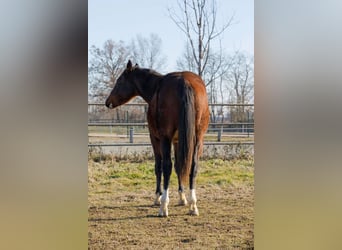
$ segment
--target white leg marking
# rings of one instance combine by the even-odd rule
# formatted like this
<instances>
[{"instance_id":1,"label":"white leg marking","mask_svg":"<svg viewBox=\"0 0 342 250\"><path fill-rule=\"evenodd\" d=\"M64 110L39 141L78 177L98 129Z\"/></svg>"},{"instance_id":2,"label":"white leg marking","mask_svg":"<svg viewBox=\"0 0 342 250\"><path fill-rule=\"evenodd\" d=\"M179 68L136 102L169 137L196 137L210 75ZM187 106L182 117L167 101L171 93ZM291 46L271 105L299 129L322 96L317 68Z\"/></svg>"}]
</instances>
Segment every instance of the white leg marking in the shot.
<instances>
[{"instance_id":1,"label":"white leg marking","mask_svg":"<svg viewBox=\"0 0 342 250\"><path fill-rule=\"evenodd\" d=\"M157 193L155 198L154 205L160 205L161 203L161 195L158 193Z\"/></svg>"},{"instance_id":2,"label":"white leg marking","mask_svg":"<svg viewBox=\"0 0 342 250\"><path fill-rule=\"evenodd\" d=\"M168 216L168 211L169 197L169 193L168 189L166 190L164 190L164 191L161 198L161 204L159 212L159 216L166 217Z\"/></svg>"},{"instance_id":3,"label":"white leg marking","mask_svg":"<svg viewBox=\"0 0 342 250\"><path fill-rule=\"evenodd\" d=\"M179 199L180 197L179 202L178 204L181 205L187 205L188 204L187 200L185 196L185 193L180 191L179 192Z\"/></svg>"},{"instance_id":4,"label":"white leg marking","mask_svg":"<svg viewBox=\"0 0 342 250\"><path fill-rule=\"evenodd\" d=\"M196 193L195 189L191 189L190 192L190 209L189 213L190 215L194 215L198 216L199 214L198 209L196 204L197 202Z\"/></svg>"}]
</instances>

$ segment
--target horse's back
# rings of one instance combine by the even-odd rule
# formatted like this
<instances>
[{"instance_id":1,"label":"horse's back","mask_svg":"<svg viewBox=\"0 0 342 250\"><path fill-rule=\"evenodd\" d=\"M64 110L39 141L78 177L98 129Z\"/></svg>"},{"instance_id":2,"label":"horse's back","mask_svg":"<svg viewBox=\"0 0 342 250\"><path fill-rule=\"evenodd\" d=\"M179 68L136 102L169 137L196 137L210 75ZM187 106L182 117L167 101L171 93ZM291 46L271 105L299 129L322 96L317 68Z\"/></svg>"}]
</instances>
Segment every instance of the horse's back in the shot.
<instances>
[{"instance_id":1,"label":"horse's back","mask_svg":"<svg viewBox=\"0 0 342 250\"><path fill-rule=\"evenodd\" d=\"M170 73L164 76L163 80L163 84L166 84L165 83L172 88L174 88L174 84L176 83L181 84L189 84L194 91L194 94L200 98L205 102L206 100L206 106L207 104L207 99L206 88L204 83L200 76L192 72L186 71L182 71L184 72L176 72Z\"/></svg>"}]
</instances>

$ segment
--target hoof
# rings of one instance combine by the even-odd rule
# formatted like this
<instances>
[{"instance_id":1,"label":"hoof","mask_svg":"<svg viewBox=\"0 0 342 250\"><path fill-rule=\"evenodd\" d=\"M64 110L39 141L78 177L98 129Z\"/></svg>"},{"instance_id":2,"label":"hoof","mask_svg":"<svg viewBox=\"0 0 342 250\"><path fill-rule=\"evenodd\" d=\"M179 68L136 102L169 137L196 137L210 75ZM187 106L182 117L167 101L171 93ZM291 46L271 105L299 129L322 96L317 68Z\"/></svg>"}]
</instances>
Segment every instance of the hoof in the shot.
<instances>
[{"instance_id":1,"label":"hoof","mask_svg":"<svg viewBox=\"0 0 342 250\"><path fill-rule=\"evenodd\" d=\"M166 204L162 204L159 210L159 212L158 216L161 217L168 217L168 209Z\"/></svg>"},{"instance_id":2,"label":"hoof","mask_svg":"<svg viewBox=\"0 0 342 250\"><path fill-rule=\"evenodd\" d=\"M184 206L188 205L188 204L187 200L179 200L178 205L180 206Z\"/></svg>"},{"instance_id":3,"label":"hoof","mask_svg":"<svg viewBox=\"0 0 342 250\"><path fill-rule=\"evenodd\" d=\"M199 214L198 209L194 210L190 210L189 212L189 215L194 216L199 216Z\"/></svg>"},{"instance_id":4,"label":"hoof","mask_svg":"<svg viewBox=\"0 0 342 250\"><path fill-rule=\"evenodd\" d=\"M158 205L157 206L161 205L161 196L159 195L157 195L154 202L154 205Z\"/></svg>"},{"instance_id":5,"label":"hoof","mask_svg":"<svg viewBox=\"0 0 342 250\"><path fill-rule=\"evenodd\" d=\"M168 215L168 207L169 201L168 190L165 190L165 191L161 197L160 201L161 203L158 216L163 217L167 217Z\"/></svg>"},{"instance_id":6,"label":"hoof","mask_svg":"<svg viewBox=\"0 0 342 250\"><path fill-rule=\"evenodd\" d=\"M168 217L168 212L162 212L160 211L158 215L158 217Z\"/></svg>"}]
</instances>

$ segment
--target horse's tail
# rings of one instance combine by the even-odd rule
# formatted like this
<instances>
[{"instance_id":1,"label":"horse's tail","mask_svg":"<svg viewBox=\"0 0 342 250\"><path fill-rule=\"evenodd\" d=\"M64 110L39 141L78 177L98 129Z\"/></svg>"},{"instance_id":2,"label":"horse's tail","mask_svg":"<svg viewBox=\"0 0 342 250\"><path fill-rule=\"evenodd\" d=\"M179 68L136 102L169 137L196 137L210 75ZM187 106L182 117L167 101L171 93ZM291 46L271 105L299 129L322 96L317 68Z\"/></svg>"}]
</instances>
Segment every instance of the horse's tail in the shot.
<instances>
[{"instance_id":1,"label":"horse's tail","mask_svg":"<svg viewBox=\"0 0 342 250\"><path fill-rule=\"evenodd\" d=\"M187 182L189 178L191 168L194 149L196 137L195 128L196 115L195 110L195 101L194 92L191 86L185 83L186 84L180 84L180 96L181 100L180 105L180 111L178 133L178 146L177 163L176 168L177 174L183 183Z\"/></svg>"}]
</instances>

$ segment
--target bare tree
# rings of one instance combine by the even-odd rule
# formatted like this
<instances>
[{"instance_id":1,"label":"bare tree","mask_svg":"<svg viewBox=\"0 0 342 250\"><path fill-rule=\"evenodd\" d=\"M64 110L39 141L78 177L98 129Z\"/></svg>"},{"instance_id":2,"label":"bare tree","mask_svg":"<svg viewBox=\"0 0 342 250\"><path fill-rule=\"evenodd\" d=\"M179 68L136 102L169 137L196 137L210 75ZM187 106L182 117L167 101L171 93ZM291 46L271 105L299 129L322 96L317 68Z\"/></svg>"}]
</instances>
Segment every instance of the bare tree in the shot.
<instances>
[{"instance_id":1,"label":"bare tree","mask_svg":"<svg viewBox=\"0 0 342 250\"><path fill-rule=\"evenodd\" d=\"M139 36L128 45L122 41L118 42L111 40L107 40L101 49L93 45L89 50L88 75L88 98L94 101L103 102L113 88L116 81L125 68L128 59L132 59L141 66L151 68L158 70L164 66L166 62L166 57L162 55L161 50L162 40L155 34L151 34L149 38L146 38ZM137 107L129 107L129 110L115 109L115 115L117 120L125 119L130 115L136 114L134 109ZM138 97L133 100L135 102L143 102L142 98ZM102 112L103 107L98 107L97 112Z\"/></svg>"},{"instance_id":2,"label":"bare tree","mask_svg":"<svg viewBox=\"0 0 342 250\"><path fill-rule=\"evenodd\" d=\"M222 52L220 53L212 53L208 61L207 68L204 77L208 90L209 99L210 103L216 104L225 102L224 98L228 95L225 91L225 76L230 68L233 62L231 57ZM225 119L224 118L224 113L223 106L211 106L211 122L216 122L218 117L221 116L221 120Z\"/></svg>"},{"instance_id":3,"label":"bare tree","mask_svg":"<svg viewBox=\"0 0 342 250\"><path fill-rule=\"evenodd\" d=\"M162 69L166 62L166 57L162 55L161 47L162 41L160 37L155 34L151 34L148 39L138 35L136 39L132 40L129 46L122 41L118 42L111 40L107 40L101 49L92 45L89 51L88 76L88 86L89 96L94 99L101 101L105 98L113 87L116 80L122 72L129 58L132 59L141 66L158 70Z\"/></svg>"},{"instance_id":4,"label":"bare tree","mask_svg":"<svg viewBox=\"0 0 342 250\"><path fill-rule=\"evenodd\" d=\"M182 55L177 61L177 68L182 71L183 70L188 70L192 72L196 72L197 70L197 69L194 58L193 57L192 51L190 46L189 43L186 43L185 50Z\"/></svg>"},{"instance_id":5,"label":"bare tree","mask_svg":"<svg viewBox=\"0 0 342 250\"><path fill-rule=\"evenodd\" d=\"M229 82L231 87L234 91L236 103L242 104L246 104L253 98L254 82L254 58L245 54L241 53L236 53L232 66L228 72L226 77Z\"/></svg>"},{"instance_id":6,"label":"bare tree","mask_svg":"<svg viewBox=\"0 0 342 250\"><path fill-rule=\"evenodd\" d=\"M234 57L233 63L225 77L228 82L228 87L232 96L233 102L240 104L246 104L253 100L254 94L254 58L245 54L237 52ZM235 108L235 112L238 120L245 120L244 118L245 112L245 108L243 106Z\"/></svg>"},{"instance_id":7,"label":"bare tree","mask_svg":"<svg viewBox=\"0 0 342 250\"><path fill-rule=\"evenodd\" d=\"M178 12L170 8L168 9L170 18L186 36L187 42L184 54L177 62L178 68L182 70L187 69L200 75L206 84L210 103L218 103L218 87L223 84L223 76L227 71L230 65L230 61L223 51L220 43L219 49L215 51L212 48L212 43L216 40L220 41L220 36L232 23L234 16L231 16L229 20L220 27L217 22L217 5L215 0L177 0ZM212 106L210 121L215 122L220 114L223 120L223 107Z\"/></svg>"},{"instance_id":8,"label":"bare tree","mask_svg":"<svg viewBox=\"0 0 342 250\"><path fill-rule=\"evenodd\" d=\"M130 45L131 53L133 60L137 62L140 66L153 69L159 71L165 67L166 63L166 56L163 55L161 51L162 45L162 41L160 37L156 34L152 33L148 38L146 38L138 34L135 39L132 40Z\"/></svg>"},{"instance_id":9,"label":"bare tree","mask_svg":"<svg viewBox=\"0 0 342 250\"><path fill-rule=\"evenodd\" d=\"M196 67L196 71L198 75L203 76L211 55L211 44L213 40L217 38L232 24L233 16L220 28L217 27L217 6L215 0L210 1L204 0L185 0L181 1L177 1L180 15L174 9L168 8L169 16L182 32L186 35L188 43L187 51L186 51L188 58L193 60Z\"/></svg>"},{"instance_id":10,"label":"bare tree","mask_svg":"<svg viewBox=\"0 0 342 250\"><path fill-rule=\"evenodd\" d=\"M89 59L88 67L89 95L94 98L102 101L108 94L115 82L118 77L121 73L129 57L129 49L122 41L118 42L114 42L113 40L107 40L104 44L103 48L98 48L95 46L91 46L89 53L90 54Z\"/></svg>"}]
</instances>

